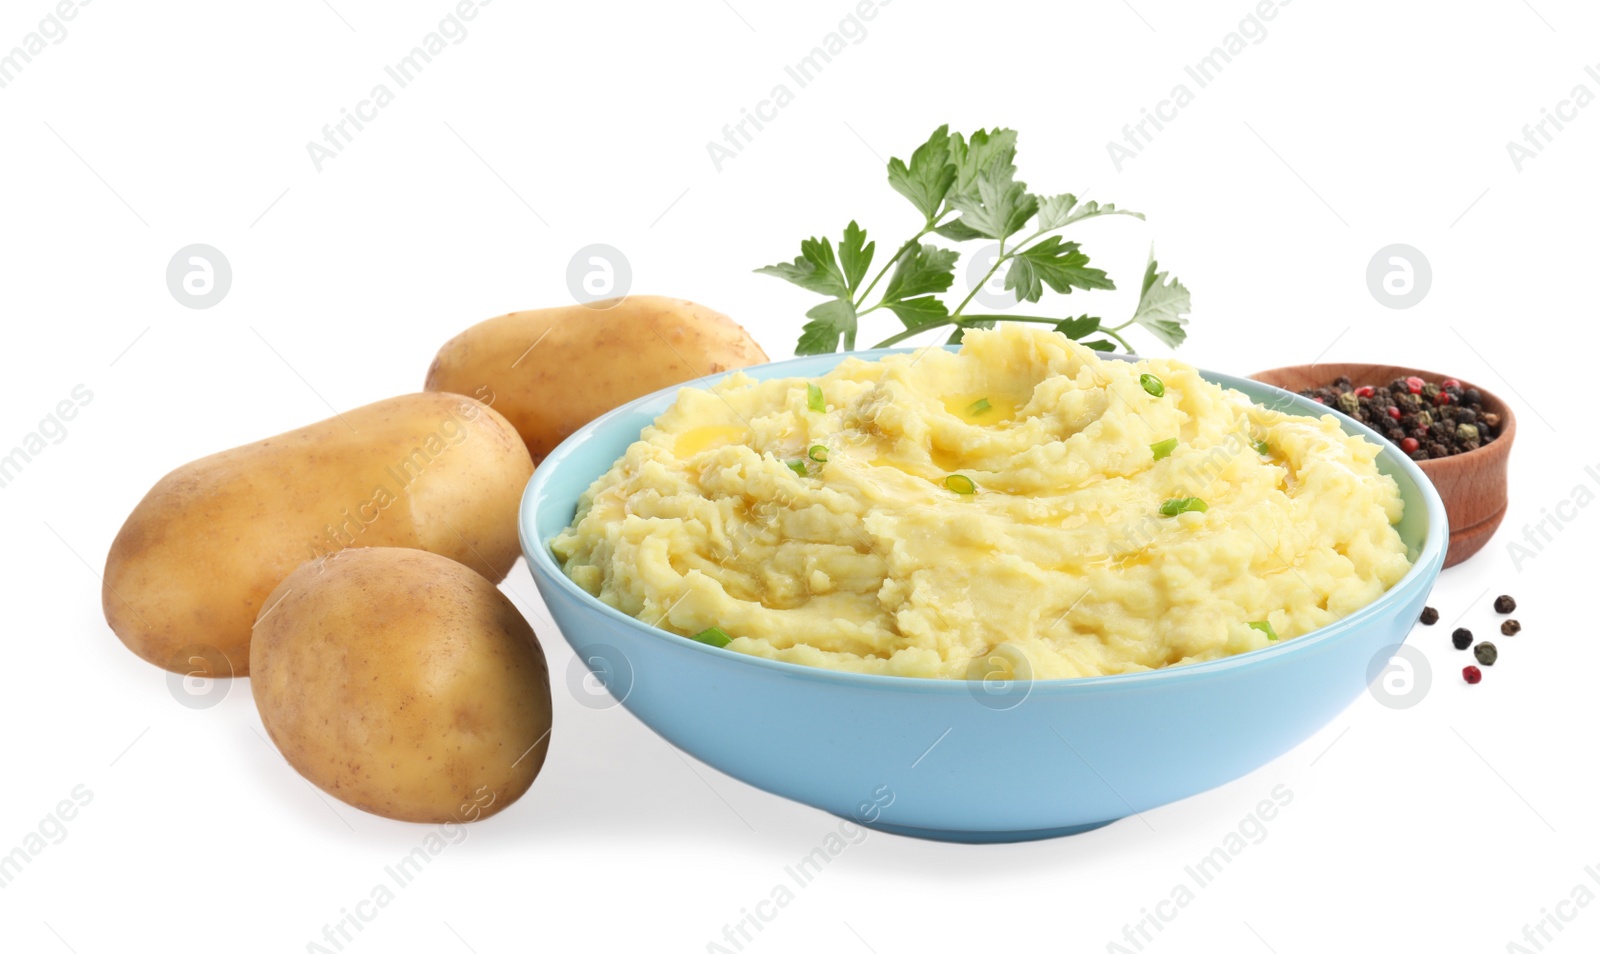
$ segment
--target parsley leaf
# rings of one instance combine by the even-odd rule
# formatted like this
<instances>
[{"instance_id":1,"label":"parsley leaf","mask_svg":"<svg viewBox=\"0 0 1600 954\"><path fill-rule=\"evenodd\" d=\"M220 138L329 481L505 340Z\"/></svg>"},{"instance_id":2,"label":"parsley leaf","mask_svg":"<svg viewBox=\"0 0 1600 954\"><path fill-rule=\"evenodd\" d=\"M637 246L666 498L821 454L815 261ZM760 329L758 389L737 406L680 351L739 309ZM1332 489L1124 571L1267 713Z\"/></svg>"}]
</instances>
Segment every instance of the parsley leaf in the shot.
<instances>
[{"instance_id":1,"label":"parsley leaf","mask_svg":"<svg viewBox=\"0 0 1600 954\"><path fill-rule=\"evenodd\" d=\"M1142 220L1146 217L1141 213L1118 208L1113 204L1102 205L1094 201L1079 203L1077 197L1069 193L1059 194L1041 199L1037 227L1043 231L1054 230L1084 219L1105 215L1128 215Z\"/></svg>"},{"instance_id":2,"label":"parsley leaf","mask_svg":"<svg viewBox=\"0 0 1600 954\"><path fill-rule=\"evenodd\" d=\"M1189 290L1176 278L1169 279L1166 271L1160 271L1152 249L1141 289L1140 298L1132 320L1169 346L1177 347L1185 340L1187 333L1184 326L1189 322L1183 316L1191 311L1191 302Z\"/></svg>"},{"instance_id":3,"label":"parsley leaf","mask_svg":"<svg viewBox=\"0 0 1600 954\"><path fill-rule=\"evenodd\" d=\"M930 244L920 244L913 250L902 256L885 290L884 298L887 303L934 292L946 291L953 285L955 264L959 256L957 252L940 248Z\"/></svg>"},{"instance_id":4,"label":"parsley leaf","mask_svg":"<svg viewBox=\"0 0 1600 954\"><path fill-rule=\"evenodd\" d=\"M875 251L875 242L866 242L866 233L853 219L847 226L839 246L839 258L845 280L850 294L854 293L868 269Z\"/></svg>"},{"instance_id":5,"label":"parsley leaf","mask_svg":"<svg viewBox=\"0 0 1600 954\"><path fill-rule=\"evenodd\" d=\"M1097 340L1081 343L1086 347L1092 350L1103 352L1114 352L1116 349L1116 345L1107 339L1097 339Z\"/></svg>"},{"instance_id":6,"label":"parsley leaf","mask_svg":"<svg viewBox=\"0 0 1600 954\"><path fill-rule=\"evenodd\" d=\"M985 237L982 233L965 224L960 218L947 222L935 229L935 233L950 240L960 242Z\"/></svg>"},{"instance_id":7,"label":"parsley leaf","mask_svg":"<svg viewBox=\"0 0 1600 954\"><path fill-rule=\"evenodd\" d=\"M854 306L848 298L837 298L816 306L805 313L809 320L805 325L796 348L796 355L826 354L839 350L841 336L845 339L849 347L853 347L857 316Z\"/></svg>"},{"instance_id":8,"label":"parsley leaf","mask_svg":"<svg viewBox=\"0 0 1600 954\"><path fill-rule=\"evenodd\" d=\"M909 164L897 158L891 158L888 164L888 179L891 187L911 201L930 224L938 217L946 196L957 177L957 168L950 163L950 138L947 124L936 129L928 140L914 151Z\"/></svg>"},{"instance_id":9,"label":"parsley leaf","mask_svg":"<svg viewBox=\"0 0 1600 954\"><path fill-rule=\"evenodd\" d=\"M1075 318L1064 319L1055 326L1055 330L1074 340L1078 340L1099 330L1101 319L1086 314Z\"/></svg>"},{"instance_id":10,"label":"parsley leaf","mask_svg":"<svg viewBox=\"0 0 1600 954\"><path fill-rule=\"evenodd\" d=\"M970 141L964 139L960 133L953 134L949 141L950 160L956 169L957 174L952 190L953 195L976 195L976 182L997 160L1004 166L1012 166L1016 149L1017 133L1011 129L997 128L991 131L980 130L972 134Z\"/></svg>"},{"instance_id":11,"label":"parsley leaf","mask_svg":"<svg viewBox=\"0 0 1600 954\"><path fill-rule=\"evenodd\" d=\"M835 258L833 247L829 240L812 237L801 243L801 255L791 263L781 263L756 269L757 274L775 275L808 290L836 297L848 297L850 293L849 285Z\"/></svg>"},{"instance_id":12,"label":"parsley leaf","mask_svg":"<svg viewBox=\"0 0 1600 954\"><path fill-rule=\"evenodd\" d=\"M882 305L892 310L909 329L949 317L945 304L931 294L948 290L952 286L958 253L929 244L920 244L901 256L884 293Z\"/></svg>"},{"instance_id":13,"label":"parsley leaf","mask_svg":"<svg viewBox=\"0 0 1600 954\"><path fill-rule=\"evenodd\" d=\"M916 328L934 322L941 321L949 316L944 303L932 295L928 295L909 299L887 302L883 305L894 312L908 329Z\"/></svg>"},{"instance_id":14,"label":"parsley leaf","mask_svg":"<svg viewBox=\"0 0 1600 954\"><path fill-rule=\"evenodd\" d=\"M1062 242L1059 236L1052 236L1022 250L1013 259L1005 277L1004 288L1015 291L1019 301L1037 302L1042 295L1042 283L1059 293L1069 293L1073 289L1114 289L1114 284L1103 270L1086 267L1089 259L1076 242Z\"/></svg>"},{"instance_id":15,"label":"parsley leaf","mask_svg":"<svg viewBox=\"0 0 1600 954\"><path fill-rule=\"evenodd\" d=\"M980 236L1002 241L1021 229L1038 210L1038 198L1026 192L1025 184L1015 180L1015 168L1007 155L997 155L975 180L973 192L950 196L948 200L951 207L962 213L959 222Z\"/></svg>"}]
</instances>

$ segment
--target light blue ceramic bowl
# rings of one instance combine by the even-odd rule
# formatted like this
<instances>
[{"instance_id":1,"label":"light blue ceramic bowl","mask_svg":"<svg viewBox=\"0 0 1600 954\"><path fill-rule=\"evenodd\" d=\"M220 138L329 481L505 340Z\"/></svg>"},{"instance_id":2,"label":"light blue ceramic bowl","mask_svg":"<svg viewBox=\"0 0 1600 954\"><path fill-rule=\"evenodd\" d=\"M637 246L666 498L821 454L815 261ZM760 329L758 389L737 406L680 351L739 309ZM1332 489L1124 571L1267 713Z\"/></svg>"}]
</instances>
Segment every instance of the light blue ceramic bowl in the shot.
<instances>
[{"instance_id":1,"label":"light blue ceramic bowl","mask_svg":"<svg viewBox=\"0 0 1600 954\"><path fill-rule=\"evenodd\" d=\"M1240 777L1300 744L1357 698L1411 629L1442 566L1449 532L1441 499L1419 468L1384 439L1347 417L1343 426L1382 445L1379 467L1398 482L1406 507L1399 531L1414 555L1413 569L1383 597L1335 624L1271 647L1216 661L1136 674L1010 683L932 680L833 672L739 654L656 629L599 602L564 576L547 545L573 518L577 498L674 399L676 387L636 400L581 428L540 463L524 495L520 521L521 540L535 581L562 634L614 697L665 739L703 761L754 786L883 830L935 839L984 842L1021 840L1074 833L1195 794ZM1206 379L1284 409L1316 414L1327 410L1297 395L1251 380L1204 372ZM772 363L743 371L757 379L825 374L845 356L834 354ZM856 352L866 359L894 352Z\"/></svg>"}]
</instances>

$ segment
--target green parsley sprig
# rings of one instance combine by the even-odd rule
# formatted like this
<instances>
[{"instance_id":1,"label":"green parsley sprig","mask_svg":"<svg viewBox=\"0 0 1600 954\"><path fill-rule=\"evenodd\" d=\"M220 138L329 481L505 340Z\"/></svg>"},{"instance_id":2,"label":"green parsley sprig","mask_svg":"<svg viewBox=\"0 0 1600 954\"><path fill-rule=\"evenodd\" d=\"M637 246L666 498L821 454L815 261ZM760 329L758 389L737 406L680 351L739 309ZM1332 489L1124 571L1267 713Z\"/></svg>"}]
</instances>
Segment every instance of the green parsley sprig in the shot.
<instances>
[{"instance_id":1,"label":"green parsley sprig","mask_svg":"<svg viewBox=\"0 0 1600 954\"><path fill-rule=\"evenodd\" d=\"M868 280L877 246L854 220L847 225L836 247L828 237L806 239L796 260L756 269L828 298L809 310L795 353L805 355L855 349L860 318L879 310L893 311L904 327L873 347L888 347L933 328L952 327L949 342L958 343L968 328L991 328L998 320L1046 324L1097 351L1133 350L1120 332L1136 324L1172 348L1184 341L1191 294L1181 282L1159 269L1152 250L1133 316L1113 326L1089 314L1067 317L966 312L979 290L1004 268L1004 287L1014 293L1018 302L1040 302L1046 287L1057 294L1116 288L1104 271L1091 267L1078 242L1064 241L1058 232L1084 220L1107 215L1127 215L1144 220L1142 214L1066 194L1035 196L1015 176L1016 131L1007 129L980 130L967 137L941 126L904 161L893 157L888 164L888 183L915 206L924 222ZM932 234L956 243L984 240L998 243L998 255L982 281L953 307L939 295L951 289L960 253L922 240ZM867 304L887 275L888 280L875 302Z\"/></svg>"}]
</instances>

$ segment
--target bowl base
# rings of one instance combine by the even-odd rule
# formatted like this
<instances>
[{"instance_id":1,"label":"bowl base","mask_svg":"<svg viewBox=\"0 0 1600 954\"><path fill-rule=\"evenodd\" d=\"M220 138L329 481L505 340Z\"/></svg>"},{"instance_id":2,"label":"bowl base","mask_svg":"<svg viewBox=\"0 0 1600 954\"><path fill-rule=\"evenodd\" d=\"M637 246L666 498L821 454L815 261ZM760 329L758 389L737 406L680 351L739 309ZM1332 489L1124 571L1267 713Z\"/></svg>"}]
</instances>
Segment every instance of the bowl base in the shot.
<instances>
[{"instance_id":1,"label":"bowl base","mask_svg":"<svg viewBox=\"0 0 1600 954\"><path fill-rule=\"evenodd\" d=\"M974 844L1010 843L1048 839L1078 834L1102 828L1120 819L1113 819L1089 824L1048 829L971 831L924 828L889 824L879 822L870 824L850 819L871 830L927 840Z\"/></svg>"},{"instance_id":2,"label":"bowl base","mask_svg":"<svg viewBox=\"0 0 1600 954\"><path fill-rule=\"evenodd\" d=\"M1448 568L1457 565L1474 555L1488 543L1502 522L1507 512L1507 507L1502 505L1500 509L1490 516L1475 524L1460 528L1452 527L1444 567Z\"/></svg>"}]
</instances>

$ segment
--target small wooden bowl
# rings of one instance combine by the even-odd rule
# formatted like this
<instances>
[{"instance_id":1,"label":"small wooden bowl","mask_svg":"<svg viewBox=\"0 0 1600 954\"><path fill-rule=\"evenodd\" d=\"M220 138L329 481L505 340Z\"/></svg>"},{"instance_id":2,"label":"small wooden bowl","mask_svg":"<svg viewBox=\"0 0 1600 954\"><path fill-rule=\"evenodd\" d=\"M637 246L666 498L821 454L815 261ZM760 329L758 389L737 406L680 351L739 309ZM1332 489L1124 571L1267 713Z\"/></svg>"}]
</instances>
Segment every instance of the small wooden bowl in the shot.
<instances>
[{"instance_id":1,"label":"small wooden bowl","mask_svg":"<svg viewBox=\"0 0 1600 954\"><path fill-rule=\"evenodd\" d=\"M1508 405L1493 393L1460 377L1463 388L1476 388L1482 395L1482 410L1500 415L1500 432L1494 441L1462 454L1417 462L1441 495L1451 528L1446 568L1468 559L1487 543L1505 516L1507 504L1507 464L1516 429L1515 417ZM1252 374L1252 378L1293 392L1330 386L1339 376L1348 377L1356 387L1364 385L1381 386L1401 377L1416 376L1435 384L1451 376L1417 369L1377 364L1329 363L1278 368Z\"/></svg>"}]
</instances>

